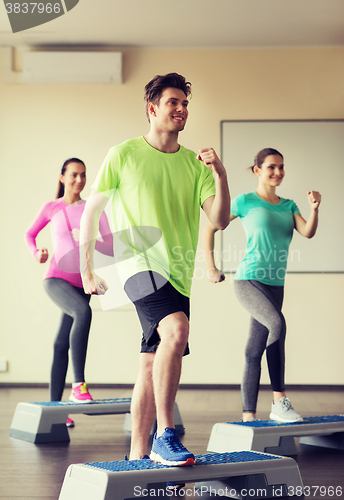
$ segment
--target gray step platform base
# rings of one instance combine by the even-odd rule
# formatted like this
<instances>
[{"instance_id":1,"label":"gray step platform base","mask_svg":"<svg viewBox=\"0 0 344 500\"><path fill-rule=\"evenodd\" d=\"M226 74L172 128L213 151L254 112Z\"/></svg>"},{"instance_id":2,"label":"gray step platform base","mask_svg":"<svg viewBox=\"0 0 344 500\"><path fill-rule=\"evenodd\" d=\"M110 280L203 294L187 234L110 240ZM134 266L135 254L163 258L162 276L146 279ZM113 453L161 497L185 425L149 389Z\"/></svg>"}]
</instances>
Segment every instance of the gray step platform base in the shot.
<instances>
[{"instance_id":1,"label":"gray step platform base","mask_svg":"<svg viewBox=\"0 0 344 500\"><path fill-rule=\"evenodd\" d=\"M207 450L211 452L217 452L221 453L242 450L252 450L281 455L293 455L297 454L294 437L301 437L300 443L344 450L344 415L329 415L331 416L313 417L305 418L302 422L298 422L290 424L283 424L270 420L251 422L218 423L213 426L208 445Z\"/></svg>"},{"instance_id":2,"label":"gray step platform base","mask_svg":"<svg viewBox=\"0 0 344 500\"><path fill-rule=\"evenodd\" d=\"M283 457L253 452L238 452L234 453L197 455L195 466L179 467L168 467L149 460L142 460L115 462L108 462L70 465L67 470L58 500L133 500L139 498L150 498L171 496L166 487L167 482L182 483L196 483L194 487L190 485L191 491L185 486L184 497L190 496L197 489L196 496L205 497L209 496L215 497L215 490L218 495L237 499L248 498L274 498L298 493L300 497L303 492L303 484L297 464L292 458Z\"/></svg>"},{"instance_id":3,"label":"gray step platform base","mask_svg":"<svg viewBox=\"0 0 344 500\"><path fill-rule=\"evenodd\" d=\"M124 425L124 432L131 432L131 422L130 413L131 398L119 398L115 399L107 399L95 400L91 403L76 403L68 401L54 402L38 402L28 403L22 402L17 405L12 421L9 436L36 444L54 442L69 442L70 439L66 422L69 415L82 413L88 415L127 414ZM176 429L183 433L183 426L177 404L175 404L174 412ZM154 425L151 432L155 431Z\"/></svg>"}]
</instances>

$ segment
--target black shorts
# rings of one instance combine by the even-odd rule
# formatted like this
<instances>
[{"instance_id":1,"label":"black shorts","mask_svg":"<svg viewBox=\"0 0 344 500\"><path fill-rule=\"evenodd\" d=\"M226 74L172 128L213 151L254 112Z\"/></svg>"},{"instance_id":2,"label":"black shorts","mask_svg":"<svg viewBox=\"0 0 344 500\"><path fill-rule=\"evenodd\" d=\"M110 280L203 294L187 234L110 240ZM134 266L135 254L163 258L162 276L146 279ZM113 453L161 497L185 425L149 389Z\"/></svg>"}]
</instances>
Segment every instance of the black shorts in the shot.
<instances>
[{"instance_id":1,"label":"black shorts","mask_svg":"<svg viewBox=\"0 0 344 500\"><path fill-rule=\"evenodd\" d=\"M190 300L175 289L164 277L157 273L150 271L145 271L137 274L128 279L125 284L124 289L129 298L135 305L141 325L143 330L141 348L141 352L155 352L160 342L160 338L156 328L162 319L170 314L183 311L189 320L190 314ZM189 347L187 345L184 355L189 354Z\"/></svg>"}]
</instances>

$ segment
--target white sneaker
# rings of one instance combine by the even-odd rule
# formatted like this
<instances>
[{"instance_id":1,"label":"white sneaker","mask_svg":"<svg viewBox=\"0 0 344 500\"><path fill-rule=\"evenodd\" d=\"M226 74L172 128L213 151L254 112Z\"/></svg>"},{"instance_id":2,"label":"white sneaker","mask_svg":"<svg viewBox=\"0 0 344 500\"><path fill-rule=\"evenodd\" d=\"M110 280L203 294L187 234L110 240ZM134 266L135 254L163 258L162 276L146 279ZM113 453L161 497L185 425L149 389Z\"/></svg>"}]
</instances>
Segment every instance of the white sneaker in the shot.
<instances>
[{"instance_id":1,"label":"white sneaker","mask_svg":"<svg viewBox=\"0 0 344 500\"><path fill-rule=\"evenodd\" d=\"M287 423L302 422L303 418L294 410L289 399L286 397L282 397L277 404L272 403L270 418L271 420L275 420L281 423Z\"/></svg>"},{"instance_id":2,"label":"white sneaker","mask_svg":"<svg viewBox=\"0 0 344 500\"><path fill-rule=\"evenodd\" d=\"M253 417L249 420L245 421L244 422L242 418L240 421L241 422L245 423L250 422L256 422L261 420L257 419L259 418Z\"/></svg>"}]
</instances>

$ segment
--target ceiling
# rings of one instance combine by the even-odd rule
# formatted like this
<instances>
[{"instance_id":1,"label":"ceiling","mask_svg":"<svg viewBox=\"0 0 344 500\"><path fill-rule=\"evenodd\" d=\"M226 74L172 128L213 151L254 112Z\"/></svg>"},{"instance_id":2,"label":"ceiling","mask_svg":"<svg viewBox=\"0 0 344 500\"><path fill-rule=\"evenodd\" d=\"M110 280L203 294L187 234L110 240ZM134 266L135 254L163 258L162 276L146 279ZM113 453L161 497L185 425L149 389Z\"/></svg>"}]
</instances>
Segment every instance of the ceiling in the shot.
<instances>
[{"instance_id":1,"label":"ceiling","mask_svg":"<svg viewBox=\"0 0 344 500\"><path fill-rule=\"evenodd\" d=\"M3 2L0 5L0 46L9 45L17 47L31 45L109 45L117 48L126 47L159 48L192 48L313 47L327 47L344 46L344 0L79 0L76 6L64 15L45 24L13 34Z\"/></svg>"}]
</instances>

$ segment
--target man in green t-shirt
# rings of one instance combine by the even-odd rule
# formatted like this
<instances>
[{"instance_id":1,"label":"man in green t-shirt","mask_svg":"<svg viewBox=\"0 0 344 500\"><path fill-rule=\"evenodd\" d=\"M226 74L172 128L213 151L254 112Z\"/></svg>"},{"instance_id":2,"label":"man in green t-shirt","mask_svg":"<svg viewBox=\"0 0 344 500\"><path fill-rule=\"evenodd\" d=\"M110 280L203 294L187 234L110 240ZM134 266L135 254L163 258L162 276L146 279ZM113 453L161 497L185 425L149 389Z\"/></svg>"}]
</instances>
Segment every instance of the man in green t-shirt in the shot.
<instances>
[{"instance_id":1,"label":"man in green t-shirt","mask_svg":"<svg viewBox=\"0 0 344 500\"><path fill-rule=\"evenodd\" d=\"M173 409L180 378L183 355L188 353L189 316L189 298L199 229L200 207L202 207L212 225L218 229L223 229L229 224L230 198L225 168L212 148L201 149L198 155L180 145L178 141L179 132L184 129L188 115L188 97L191 92L191 84L181 75L171 73L153 78L145 87L146 114L151 128L146 136L132 139L110 149L96 178L82 218L80 239L85 251L85 262L82 266L82 275L85 292L89 294L104 294L108 288L105 282L93 272L94 242L97 236L100 215L111 197L113 225L120 244L114 249L120 276L127 294L135 306L143 329L139 373L133 394L131 407L132 433L130 459L146 458L149 435L156 416L157 430L153 442L150 458L168 465L193 465L194 457L181 443L174 428Z\"/></svg>"}]
</instances>

